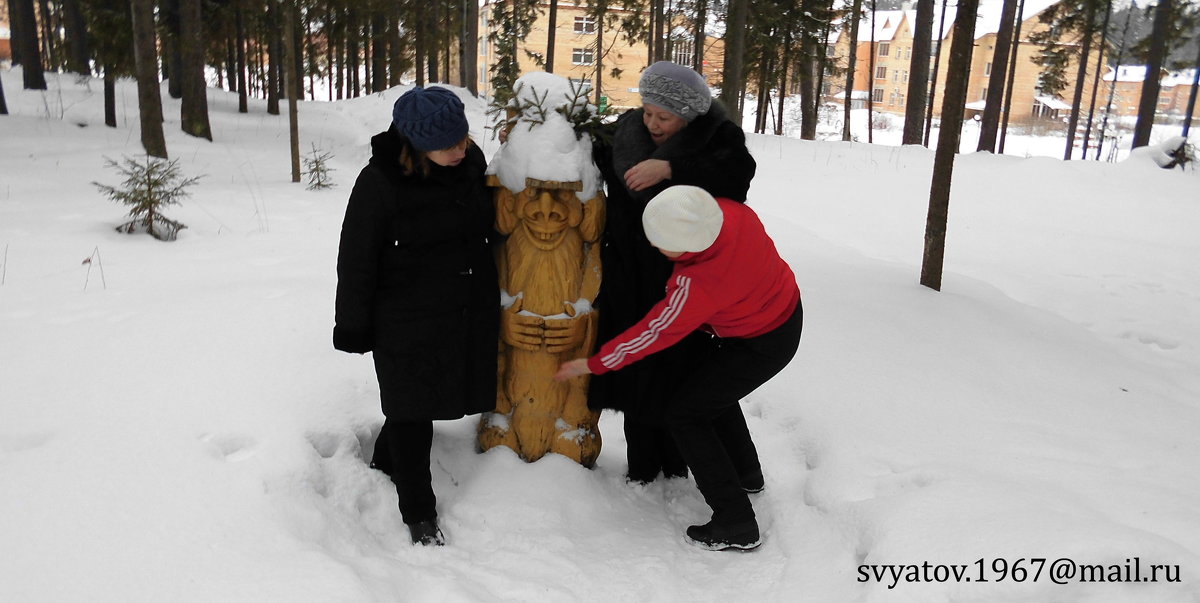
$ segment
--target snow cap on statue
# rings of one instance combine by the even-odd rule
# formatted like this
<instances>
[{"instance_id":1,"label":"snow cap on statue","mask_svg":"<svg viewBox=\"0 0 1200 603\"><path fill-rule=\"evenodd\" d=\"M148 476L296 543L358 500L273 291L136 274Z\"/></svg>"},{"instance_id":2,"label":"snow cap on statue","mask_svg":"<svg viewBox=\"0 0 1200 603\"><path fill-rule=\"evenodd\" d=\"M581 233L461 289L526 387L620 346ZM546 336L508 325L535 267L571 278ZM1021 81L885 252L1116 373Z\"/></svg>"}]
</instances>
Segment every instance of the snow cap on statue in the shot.
<instances>
[{"instance_id":1,"label":"snow cap on statue","mask_svg":"<svg viewBox=\"0 0 1200 603\"><path fill-rule=\"evenodd\" d=\"M673 252L699 252L708 249L716 240L722 228L724 216L719 205L712 195L699 187L684 185L676 185L668 188L657 195L647 204L642 217L643 226L649 243L662 250Z\"/></svg>"},{"instance_id":2,"label":"snow cap on statue","mask_svg":"<svg viewBox=\"0 0 1200 603\"><path fill-rule=\"evenodd\" d=\"M642 74L639 84L639 91L643 102L658 106L682 118L689 123L699 116L707 113L711 105L711 91L703 77L691 68L668 61L659 61L648 67Z\"/></svg>"},{"instance_id":3,"label":"snow cap on statue","mask_svg":"<svg viewBox=\"0 0 1200 603\"><path fill-rule=\"evenodd\" d=\"M469 128L463 104L456 94L444 88L428 88L416 87L403 94L395 103L393 109L393 124L400 133L409 140L416 149L427 152L450 148L466 138Z\"/></svg>"}]
</instances>

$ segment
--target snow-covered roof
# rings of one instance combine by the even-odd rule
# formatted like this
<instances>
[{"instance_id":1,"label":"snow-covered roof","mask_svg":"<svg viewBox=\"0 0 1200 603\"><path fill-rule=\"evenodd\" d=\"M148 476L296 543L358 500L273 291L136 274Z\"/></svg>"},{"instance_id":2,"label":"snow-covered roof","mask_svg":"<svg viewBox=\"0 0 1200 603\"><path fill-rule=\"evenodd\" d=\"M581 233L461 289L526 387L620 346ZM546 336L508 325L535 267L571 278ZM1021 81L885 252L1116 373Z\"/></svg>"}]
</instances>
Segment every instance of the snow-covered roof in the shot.
<instances>
[{"instance_id":1,"label":"snow-covered roof","mask_svg":"<svg viewBox=\"0 0 1200 603\"><path fill-rule=\"evenodd\" d=\"M975 37L979 38L985 35L998 32L1001 20L1003 5L1003 0L982 0L979 5L975 30ZM1021 20L1026 21L1042 12L1056 3L1060 0L1025 0Z\"/></svg>"},{"instance_id":2,"label":"snow-covered roof","mask_svg":"<svg viewBox=\"0 0 1200 603\"><path fill-rule=\"evenodd\" d=\"M1062 101L1057 98L1049 96L1036 96L1035 101L1051 109L1058 110L1067 110L1071 109L1071 104Z\"/></svg>"},{"instance_id":3,"label":"snow-covered roof","mask_svg":"<svg viewBox=\"0 0 1200 603\"><path fill-rule=\"evenodd\" d=\"M1191 86L1195 80L1197 69L1186 69L1184 70L1170 72L1162 81L1162 86L1166 87L1171 86Z\"/></svg>"},{"instance_id":4,"label":"snow-covered roof","mask_svg":"<svg viewBox=\"0 0 1200 603\"><path fill-rule=\"evenodd\" d=\"M902 18L908 20L910 30L915 30L916 18L916 10L876 11L876 24L875 41L889 41L893 38ZM1003 0L981 0L978 10L975 31L975 39L998 31L1002 14ZM956 7L947 7L943 20L940 5L934 10L934 29L940 21L943 25L941 35L942 39L950 33L956 16ZM1022 20L1028 20L1052 6L1060 0L1025 0ZM860 24L858 42L867 42L871 41L870 14L868 11Z\"/></svg>"},{"instance_id":5,"label":"snow-covered roof","mask_svg":"<svg viewBox=\"0 0 1200 603\"><path fill-rule=\"evenodd\" d=\"M986 107L986 100L978 100L964 105L964 108L968 110L984 110Z\"/></svg>"},{"instance_id":6,"label":"snow-covered roof","mask_svg":"<svg viewBox=\"0 0 1200 603\"><path fill-rule=\"evenodd\" d=\"M1114 81L1114 77L1116 82L1141 82L1145 80L1146 65L1121 65L1114 70L1110 69L1103 77L1103 81Z\"/></svg>"}]
</instances>

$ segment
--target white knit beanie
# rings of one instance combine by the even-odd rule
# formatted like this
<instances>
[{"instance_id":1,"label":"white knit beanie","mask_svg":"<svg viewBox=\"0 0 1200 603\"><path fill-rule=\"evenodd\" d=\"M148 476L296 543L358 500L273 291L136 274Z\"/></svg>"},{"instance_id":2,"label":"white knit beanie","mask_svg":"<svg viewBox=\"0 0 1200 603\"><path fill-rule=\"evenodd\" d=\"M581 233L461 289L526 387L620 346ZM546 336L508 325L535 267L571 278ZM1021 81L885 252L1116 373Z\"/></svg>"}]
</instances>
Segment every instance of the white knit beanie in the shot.
<instances>
[{"instance_id":1,"label":"white knit beanie","mask_svg":"<svg viewBox=\"0 0 1200 603\"><path fill-rule=\"evenodd\" d=\"M653 198L645 207L642 218L644 230L650 243L661 250L673 252L699 252L708 248L715 242L722 228L724 216L720 207L712 195L697 186L677 185L666 189Z\"/></svg>"}]
</instances>

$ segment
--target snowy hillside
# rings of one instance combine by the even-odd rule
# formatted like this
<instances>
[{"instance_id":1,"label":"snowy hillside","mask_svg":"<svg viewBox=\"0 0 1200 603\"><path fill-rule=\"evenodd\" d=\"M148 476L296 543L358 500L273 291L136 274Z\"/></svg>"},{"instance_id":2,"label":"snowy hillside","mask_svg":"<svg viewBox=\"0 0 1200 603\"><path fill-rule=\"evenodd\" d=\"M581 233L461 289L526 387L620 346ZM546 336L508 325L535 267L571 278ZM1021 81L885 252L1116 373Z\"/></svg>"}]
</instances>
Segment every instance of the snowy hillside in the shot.
<instances>
[{"instance_id":1,"label":"snowy hillside","mask_svg":"<svg viewBox=\"0 0 1200 603\"><path fill-rule=\"evenodd\" d=\"M191 197L167 214L188 226L173 243L114 232L126 210L100 196L91 182L118 183L103 159L140 155L134 85L118 87L120 128L104 128L100 82L50 76L49 92L22 91L18 71L0 71L11 115L0 117L0 493L0 601L464 601L1195 602L1200 596L1200 294L1200 172L1166 171L1137 156L1117 164L965 153L955 167L943 292L920 287L918 281L932 160L929 149L750 136L759 168L749 197L801 282L807 321L799 355L789 368L743 403L764 464L768 489L753 498L766 542L754 554L710 553L684 544L682 530L709 517L691 480L627 486L620 414L603 415L604 450L594 471L553 456L528 466L505 449L474 453L474 418L436 424L433 475L447 548L411 547L389 480L365 464L382 421L370 358L335 352L330 344L337 244L346 197L368 154L368 137L387 126L391 104L403 89L354 100L300 106L302 148L332 152L336 188L315 193L290 182L286 117L266 115L262 102L239 116L235 95L210 90L214 143L181 134L178 101L165 100L167 147L187 176L204 175ZM473 135L493 155L482 102L467 98Z\"/></svg>"}]
</instances>

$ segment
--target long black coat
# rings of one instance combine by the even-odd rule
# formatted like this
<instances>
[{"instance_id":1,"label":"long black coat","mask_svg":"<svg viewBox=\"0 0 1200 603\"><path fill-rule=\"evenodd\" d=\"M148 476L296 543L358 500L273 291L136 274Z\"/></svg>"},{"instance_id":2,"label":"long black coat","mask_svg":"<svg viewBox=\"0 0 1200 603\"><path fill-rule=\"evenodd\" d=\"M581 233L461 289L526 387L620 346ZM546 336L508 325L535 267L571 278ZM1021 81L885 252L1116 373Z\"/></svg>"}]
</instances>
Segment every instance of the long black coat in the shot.
<instances>
[{"instance_id":1,"label":"long black coat","mask_svg":"<svg viewBox=\"0 0 1200 603\"><path fill-rule=\"evenodd\" d=\"M499 293L497 274L490 245L494 238L494 206L484 180L486 161L479 148L472 143L463 162L453 167L432 166L429 176L404 175L397 160L403 141L393 128L372 138L373 157L359 175L349 199L339 246L334 347L352 353L373 352L384 415L397 420L454 419L495 408Z\"/></svg>"},{"instance_id":2,"label":"long black coat","mask_svg":"<svg viewBox=\"0 0 1200 603\"><path fill-rule=\"evenodd\" d=\"M745 145L745 135L741 128L728 119L722 106L715 100L709 112L697 118L657 147L644 124L642 109L626 111L616 122L611 144L596 144L593 155L607 186L607 216L601 251L603 278L595 305L599 312L599 342L607 341L638 322L662 297L673 265L646 240L640 217L648 201L670 185L696 185L719 197L744 202L757 165ZM698 333L663 351L619 371L591 377L588 405L595 409L615 408L649 422L658 421L668 386L687 376L690 357L701 352L709 337ZM673 177L643 191L629 191L622 175L637 163L650 158L669 160Z\"/></svg>"}]
</instances>

